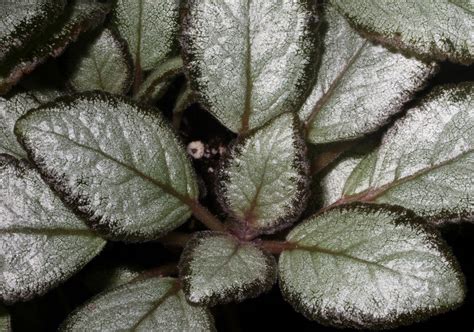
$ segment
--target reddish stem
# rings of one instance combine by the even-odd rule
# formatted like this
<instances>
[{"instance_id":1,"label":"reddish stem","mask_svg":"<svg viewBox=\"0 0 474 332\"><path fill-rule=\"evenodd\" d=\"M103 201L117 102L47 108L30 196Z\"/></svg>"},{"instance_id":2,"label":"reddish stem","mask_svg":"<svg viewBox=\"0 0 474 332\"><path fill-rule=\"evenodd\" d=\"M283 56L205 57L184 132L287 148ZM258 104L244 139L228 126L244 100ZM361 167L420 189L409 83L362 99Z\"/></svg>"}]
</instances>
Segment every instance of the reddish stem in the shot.
<instances>
[{"instance_id":1,"label":"reddish stem","mask_svg":"<svg viewBox=\"0 0 474 332\"><path fill-rule=\"evenodd\" d=\"M296 244L284 241L277 241L263 240L265 241L261 241L260 246L262 249L270 253L275 254L279 254L284 251L291 250L293 250L297 248Z\"/></svg>"},{"instance_id":2,"label":"reddish stem","mask_svg":"<svg viewBox=\"0 0 474 332\"><path fill-rule=\"evenodd\" d=\"M222 232L226 232L227 230L226 226L216 217L204 206L200 204L197 200L190 200L186 203L191 209L194 217L204 224L208 229L215 231Z\"/></svg>"}]
</instances>

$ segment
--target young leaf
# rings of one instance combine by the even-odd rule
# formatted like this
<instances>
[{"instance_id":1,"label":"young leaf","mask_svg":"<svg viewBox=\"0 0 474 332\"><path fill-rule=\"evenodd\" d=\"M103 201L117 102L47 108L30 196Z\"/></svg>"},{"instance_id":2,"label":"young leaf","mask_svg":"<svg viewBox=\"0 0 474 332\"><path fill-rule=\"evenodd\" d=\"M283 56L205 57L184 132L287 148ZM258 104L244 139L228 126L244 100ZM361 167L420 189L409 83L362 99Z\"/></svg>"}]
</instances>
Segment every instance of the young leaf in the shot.
<instances>
[{"instance_id":1,"label":"young leaf","mask_svg":"<svg viewBox=\"0 0 474 332\"><path fill-rule=\"evenodd\" d=\"M331 0L357 29L361 30L364 34L376 41L414 53L424 58L440 60L448 60L465 64L470 64L474 62L474 4L470 1L459 0L455 1L449 0L427 0L420 2L409 0L364 0L360 1L342 0Z\"/></svg>"},{"instance_id":2,"label":"young leaf","mask_svg":"<svg viewBox=\"0 0 474 332\"><path fill-rule=\"evenodd\" d=\"M12 331L11 326L11 320L10 315L7 310L4 306L0 304L0 332L10 332Z\"/></svg>"},{"instance_id":3,"label":"young leaf","mask_svg":"<svg viewBox=\"0 0 474 332\"><path fill-rule=\"evenodd\" d=\"M27 114L16 123L16 133L30 156L48 182L79 212L87 217L92 226L111 238L127 240L146 240L155 239L185 222L191 214L189 203L198 196L195 175L182 145L158 112L141 107L125 98L102 93L85 93L47 105Z\"/></svg>"},{"instance_id":4,"label":"young leaf","mask_svg":"<svg viewBox=\"0 0 474 332\"><path fill-rule=\"evenodd\" d=\"M113 13L114 18L114 22L120 34L127 42L137 71L143 71L153 70L167 58L175 49L177 45L177 35L179 28L179 5L180 1L172 0L149 1L141 0L118 0Z\"/></svg>"},{"instance_id":5,"label":"young leaf","mask_svg":"<svg viewBox=\"0 0 474 332\"><path fill-rule=\"evenodd\" d=\"M182 254L179 266L183 289L187 299L192 303L203 305L212 305L236 301L240 302L248 298L255 297L270 289L276 281L276 266L274 257L262 251L254 245L248 242L241 242L229 234L209 232L199 232L187 244Z\"/></svg>"},{"instance_id":6,"label":"young leaf","mask_svg":"<svg viewBox=\"0 0 474 332\"><path fill-rule=\"evenodd\" d=\"M270 233L287 226L298 218L305 206L307 200L308 178L309 169L304 142L301 136L298 118L293 113L284 113L273 120L265 126L255 131L236 144L232 149L229 157L219 170L219 184L217 196L221 204L240 225L241 231L246 233L250 237L260 233Z\"/></svg>"},{"instance_id":7,"label":"young leaf","mask_svg":"<svg viewBox=\"0 0 474 332\"><path fill-rule=\"evenodd\" d=\"M0 251L2 255L2 270L3 278L0 287L0 297L4 302L9 303L28 300L35 296L40 295L69 278L100 252L105 242L85 226L84 222L66 208L60 200L42 180L37 172L25 161L20 161L8 155L0 155Z\"/></svg>"},{"instance_id":8,"label":"young leaf","mask_svg":"<svg viewBox=\"0 0 474 332\"><path fill-rule=\"evenodd\" d=\"M308 318L327 324L343 327L380 329L411 323L454 308L463 301L465 294L463 276L450 250L437 233L416 220L412 214L402 209L371 205L353 205L334 208L322 214L313 216L291 231L286 240L294 245L294 249L282 252L279 262L280 284L284 298Z\"/></svg>"},{"instance_id":9,"label":"young leaf","mask_svg":"<svg viewBox=\"0 0 474 332\"><path fill-rule=\"evenodd\" d=\"M155 277L129 283L99 295L71 314L63 324L61 331L121 331L125 330L136 331L174 331L178 332L185 331L193 332L202 331L215 331L213 319L207 308L189 305L180 289L179 281L172 278L159 278Z\"/></svg>"},{"instance_id":10,"label":"young leaf","mask_svg":"<svg viewBox=\"0 0 474 332\"><path fill-rule=\"evenodd\" d=\"M314 23L317 19L314 5L305 0L285 1L237 1L233 0L211 1L198 1L192 0L189 4L184 22L183 46L185 54L185 62L195 90L200 93L201 98L207 109L232 131L242 133L262 125L280 113L295 110L299 106L306 91L306 84L311 80L310 69L316 48Z\"/></svg>"},{"instance_id":11,"label":"young leaf","mask_svg":"<svg viewBox=\"0 0 474 332\"><path fill-rule=\"evenodd\" d=\"M183 62L181 57L175 57L167 60L156 68L145 80L140 86L135 98L140 100L144 102L150 103L160 98L164 94L166 90L169 86L169 80L182 72L183 68Z\"/></svg>"},{"instance_id":12,"label":"young leaf","mask_svg":"<svg viewBox=\"0 0 474 332\"><path fill-rule=\"evenodd\" d=\"M415 91L422 87L437 69L436 63L427 64L413 58L407 58L400 54L394 53L381 46L375 45L360 37L349 25L333 6L327 4L325 8L325 19L327 31L323 40L323 51L315 85L305 103L299 112L301 119L306 123L307 131L307 139L312 143L317 144L354 139L375 131L388 122L391 116L401 111L405 102L411 99Z\"/></svg>"},{"instance_id":13,"label":"young leaf","mask_svg":"<svg viewBox=\"0 0 474 332\"><path fill-rule=\"evenodd\" d=\"M18 0L14 1L2 1L0 5L2 16L0 23L0 62L2 62L12 53L16 50L23 48L27 44L33 41L46 27L50 22L55 20L62 12L66 4L66 0Z\"/></svg>"},{"instance_id":14,"label":"young leaf","mask_svg":"<svg viewBox=\"0 0 474 332\"><path fill-rule=\"evenodd\" d=\"M110 9L110 2L105 2L97 0L76 0L69 2L64 15L57 20L54 24L50 24L46 30L31 43L8 58L7 61L0 66L0 93L6 93L11 87L19 81L24 74L32 71L41 63L51 56L56 57L60 55L68 45L72 41L76 40L80 33L95 27L101 23L107 13Z\"/></svg>"},{"instance_id":15,"label":"young leaf","mask_svg":"<svg viewBox=\"0 0 474 332\"><path fill-rule=\"evenodd\" d=\"M6 153L20 159L27 158L26 152L19 144L14 133L14 127L17 120L29 110L40 105L34 97L27 93L19 93L7 99L0 97L0 153Z\"/></svg>"},{"instance_id":16,"label":"young leaf","mask_svg":"<svg viewBox=\"0 0 474 332\"><path fill-rule=\"evenodd\" d=\"M81 43L74 45L71 49L71 54L78 56L77 61L71 69L70 84L75 90L80 92L94 90L100 90L117 94L126 94L131 85L133 76L132 61L125 44L122 41L111 29L105 28L91 40L87 40L87 43Z\"/></svg>"},{"instance_id":17,"label":"young leaf","mask_svg":"<svg viewBox=\"0 0 474 332\"><path fill-rule=\"evenodd\" d=\"M440 222L451 219L472 218L474 211L473 201L474 193L474 179L472 175L474 164L474 118L473 107L474 83L467 83L437 88L416 107L410 109L405 117L397 121L385 135L379 148L365 158L354 170L346 182L341 202L354 200L369 201L399 205L412 210L418 214L433 221Z\"/></svg>"}]
</instances>

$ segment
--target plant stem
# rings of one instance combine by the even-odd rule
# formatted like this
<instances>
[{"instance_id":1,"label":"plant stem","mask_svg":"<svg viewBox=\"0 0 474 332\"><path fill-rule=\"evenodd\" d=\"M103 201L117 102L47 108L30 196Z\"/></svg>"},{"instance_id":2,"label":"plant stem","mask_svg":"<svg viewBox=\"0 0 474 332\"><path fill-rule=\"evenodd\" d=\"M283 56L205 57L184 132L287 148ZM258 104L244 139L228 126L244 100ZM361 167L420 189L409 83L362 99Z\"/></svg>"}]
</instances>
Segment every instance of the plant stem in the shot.
<instances>
[{"instance_id":1,"label":"plant stem","mask_svg":"<svg viewBox=\"0 0 474 332\"><path fill-rule=\"evenodd\" d=\"M189 200L187 203L191 208L193 215L197 219L202 223L209 229L215 231L222 232L226 232L227 229L222 222L209 211L206 207L202 205L196 200Z\"/></svg>"},{"instance_id":2,"label":"plant stem","mask_svg":"<svg viewBox=\"0 0 474 332\"><path fill-rule=\"evenodd\" d=\"M275 254L279 254L284 251L287 250L292 250L297 248L296 244L284 241L277 241L263 240L265 241L261 241L260 246L262 249L270 253Z\"/></svg>"}]
</instances>

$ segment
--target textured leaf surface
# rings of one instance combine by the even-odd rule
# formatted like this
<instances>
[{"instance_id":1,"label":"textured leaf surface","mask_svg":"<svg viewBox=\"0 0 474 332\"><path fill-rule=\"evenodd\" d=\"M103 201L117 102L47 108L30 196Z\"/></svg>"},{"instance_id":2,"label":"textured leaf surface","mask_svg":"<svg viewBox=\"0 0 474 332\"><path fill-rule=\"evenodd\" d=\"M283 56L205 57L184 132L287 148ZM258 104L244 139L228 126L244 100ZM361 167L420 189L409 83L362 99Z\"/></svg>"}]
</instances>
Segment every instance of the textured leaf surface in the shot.
<instances>
[{"instance_id":1,"label":"textured leaf surface","mask_svg":"<svg viewBox=\"0 0 474 332\"><path fill-rule=\"evenodd\" d=\"M10 315L7 310L3 305L0 305L0 332L10 332L12 331L11 326L11 320Z\"/></svg>"},{"instance_id":2,"label":"textured leaf surface","mask_svg":"<svg viewBox=\"0 0 474 332\"><path fill-rule=\"evenodd\" d=\"M435 71L437 67L434 63L427 64L413 58L407 58L400 54L394 53L381 46L375 45L358 35L332 5L326 5L324 18L325 22L323 26L327 29L323 41L323 51L316 81L311 93L299 112L301 119L306 123L308 141L316 144L347 140L357 138L376 130L388 122L391 116L401 111L404 103L411 99L415 91L424 85L427 80Z\"/></svg>"},{"instance_id":3,"label":"textured leaf surface","mask_svg":"<svg viewBox=\"0 0 474 332\"><path fill-rule=\"evenodd\" d=\"M257 296L271 288L276 280L276 265L273 257L250 243L243 243L232 236L224 233L201 232L188 242L181 257L180 266L180 277L183 283L183 289L189 302L204 305L212 305L235 301L240 302L248 298Z\"/></svg>"},{"instance_id":4,"label":"textured leaf surface","mask_svg":"<svg viewBox=\"0 0 474 332\"><path fill-rule=\"evenodd\" d=\"M0 252L2 280L0 287L0 295L2 300L9 303L21 300L28 300L35 296L40 295L69 278L100 252L105 242L86 227L83 221L66 208L60 200L41 179L38 173L25 162L17 160L7 155L0 155Z\"/></svg>"},{"instance_id":5,"label":"textured leaf surface","mask_svg":"<svg viewBox=\"0 0 474 332\"><path fill-rule=\"evenodd\" d=\"M174 78L178 74L182 73L183 67L183 62L181 57L175 57L167 60L159 66L152 72L149 75L141 85L137 93L136 98L142 101L147 102L152 102L156 100L162 96L165 92L170 83L170 79Z\"/></svg>"},{"instance_id":6,"label":"textured leaf surface","mask_svg":"<svg viewBox=\"0 0 474 332\"><path fill-rule=\"evenodd\" d=\"M130 283L99 295L71 314L62 327L61 331L119 331L127 330L134 331L171 331L182 332L215 331L213 319L207 308L189 305L186 300L177 280L172 278L152 278Z\"/></svg>"},{"instance_id":7,"label":"textured leaf surface","mask_svg":"<svg viewBox=\"0 0 474 332\"><path fill-rule=\"evenodd\" d=\"M99 34L94 36L93 40L88 40L87 43L80 43L76 45L71 49L71 53L79 57L72 70L70 81L71 85L75 90L80 92L94 90L100 90L117 94L125 94L129 89L133 78L132 60L125 45L112 30L106 28Z\"/></svg>"},{"instance_id":8,"label":"textured leaf surface","mask_svg":"<svg viewBox=\"0 0 474 332\"><path fill-rule=\"evenodd\" d=\"M239 142L233 147L229 157L219 171L219 179L218 197L222 205L242 227L250 232L269 233L291 224L300 214L305 206L307 198L308 176L308 165L304 143L299 130L299 122L293 114L284 113L265 126L261 128Z\"/></svg>"},{"instance_id":9,"label":"textured leaf surface","mask_svg":"<svg viewBox=\"0 0 474 332\"><path fill-rule=\"evenodd\" d=\"M51 20L55 20L62 12L66 3L66 0L21 0L9 1L5 0L0 3L1 13L2 17L0 21L0 62L4 61L9 54L15 50L22 48L29 42L39 33L44 30Z\"/></svg>"},{"instance_id":10,"label":"textured leaf surface","mask_svg":"<svg viewBox=\"0 0 474 332\"><path fill-rule=\"evenodd\" d=\"M96 93L87 93L50 104L28 114L17 122L16 132L31 157L47 180L80 212L85 215L94 227L113 238L132 240L154 239L182 224L191 214L187 202L197 197L197 187L193 170L178 138L156 111L142 108L122 97Z\"/></svg>"},{"instance_id":11,"label":"textured leaf surface","mask_svg":"<svg viewBox=\"0 0 474 332\"><path fill-rule=\"evenodd\" d=\"M16 121L30 109L39 106L39 104L36 99L29 94L25 93L20 93L13 96L8 99L0 98L0 153L6 153L18 158L27 158L25 150L20 146L14 133L14 128Z\"/></svg>"},{"instance_id":12,"label":"textured leaf surface","mask_svg":"<svg viewBox=\"0 0 474 332\"><path fill-rule=\"evenodd\" d=\"M360 1L342 0L332 0L353 25L375 40L399 48L415 53L425 58L441 60L448 59L452 61L468 64L474 62L474 2L470 0L424 0L420 2L411 0L364 0Z\"/></svg>"},{"instance_id":13,"label":"textured leaf surface","mask_svg":"<svg viewBox=\"0 0 474 332\"><path fill-rule=\"evenodd\" d=\"M119 0L114 10L114 21L122 37L127 41L135 66L145 71L154 69L169 56L173 52L177 45L177 35L179 28L179 5L180 1L172 0L148 1L150 0Z\"/></svg>"},{"instance_id":14,"label":"textured leaf surface","mask_svg":"<svg viewBox=\"0 0 474 332\"><path fill-rule=\"evenodd\" d=\"M29 73L41 63L45 61L49 56L56 57L61 55L70 42L76 40L79 34L100 24L110 9L110 1L88 0L76 0L68 3L65 14L52 24L50 24L46 30L31 43L8 58L6 62L0 67L0 93L4 93L9 90L11 86L17 83L25 73Z\"/></svg>"},{"instance_id":15,"label":"textured leaf surface","mask_svg":"<svg viewBox=\"0 0 474 332\"><path fill-rule=\"evenodd\" d=\"M293 110L298 107L305 92L305 87L310 75L307 75L316 49L313 23L316 19L315 12L308 1L280 1L214 0L212 1L191 1L184 22L184 35L183 39L187 68L192 79L194 89L200 93L202 100L210 112L232 131L245 131L260 126L282 112Z\"/></svg>"},{"instance_id":16,"label":"textured leaf surface","mask_svg":"<svg viewBox=\"0 0 474 332\"><path fill-rule=\"evenodd\" d=\"M474 98L474 83L468 83L455 86L439 87L428 96L416 107L410 109L405 117L397 121L385 135L379 148L363 160L354 170L344 186L344 194L346 200L359 200L400 205L414 211L421 216L437 221L445 221L449 219L472 218L474 211L474 179L472 175L474 170Z\"/></svg>"},{"instance_id":17,"label":"textured leaf surface","mask_svg":"<svg viewBox=\"0 0 474 332\"><path fill-rule=\"evenodd\" d=\"M320 215L316 215L295 228L287 237L288 241L295 244L296 249L283 252L280 257L279 265L281 288L284 296L296 309L307 317L327 324L360 328L375 328L392 327L424 319L434 314L444 312L458 306L464 299L464 279L452 255L437 233L413 220L413 215L404 210L370 205L356 205L335 208Z\"/></svg>"}]
</instances>

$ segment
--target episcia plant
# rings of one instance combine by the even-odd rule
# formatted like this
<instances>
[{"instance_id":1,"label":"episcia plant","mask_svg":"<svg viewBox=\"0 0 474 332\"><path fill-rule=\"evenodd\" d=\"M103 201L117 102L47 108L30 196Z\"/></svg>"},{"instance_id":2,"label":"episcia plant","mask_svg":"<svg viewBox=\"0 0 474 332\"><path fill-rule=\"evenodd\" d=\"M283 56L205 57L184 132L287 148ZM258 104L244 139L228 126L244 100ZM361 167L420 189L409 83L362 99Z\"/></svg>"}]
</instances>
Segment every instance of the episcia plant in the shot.
<instances>
[{"instance_id":1,"label":"episcia plant","mask_svg":"<svg viewBox=\"0 0 474 332\"><path fill-rule=\"evenodd\" d=\"M459 264L438 230L446 226L474 221L474 82L470 81L422 89L434 79L442 61L467 65L474 63L474 2L470 0L357 0L310 1L306 0L165 0L155 1L133 0L104 1L86 0L20 0L0 2L0 222L0 330L11 330L9 311L16 302L28 301L60 286L115 241L127 243L157 242L182 250L179 261L139 271L125 266L103 271L111 277L100 293L72 311L59 328L64 331L142 330L147 331L215 331L211 307L259 296L278 284L284 299L307 318L329 326L368 329L392 328L420 321L460 306L466 297L465 279ZM196 158L217 158L219 167L197 172L184 144L189 142L182 127L202 124L183 121L196 102L226 128L233 139L215 149L196 142L187 150ZM172 112L166 115L157 107L165 97Z\"/></svg>"}]
</instances>

